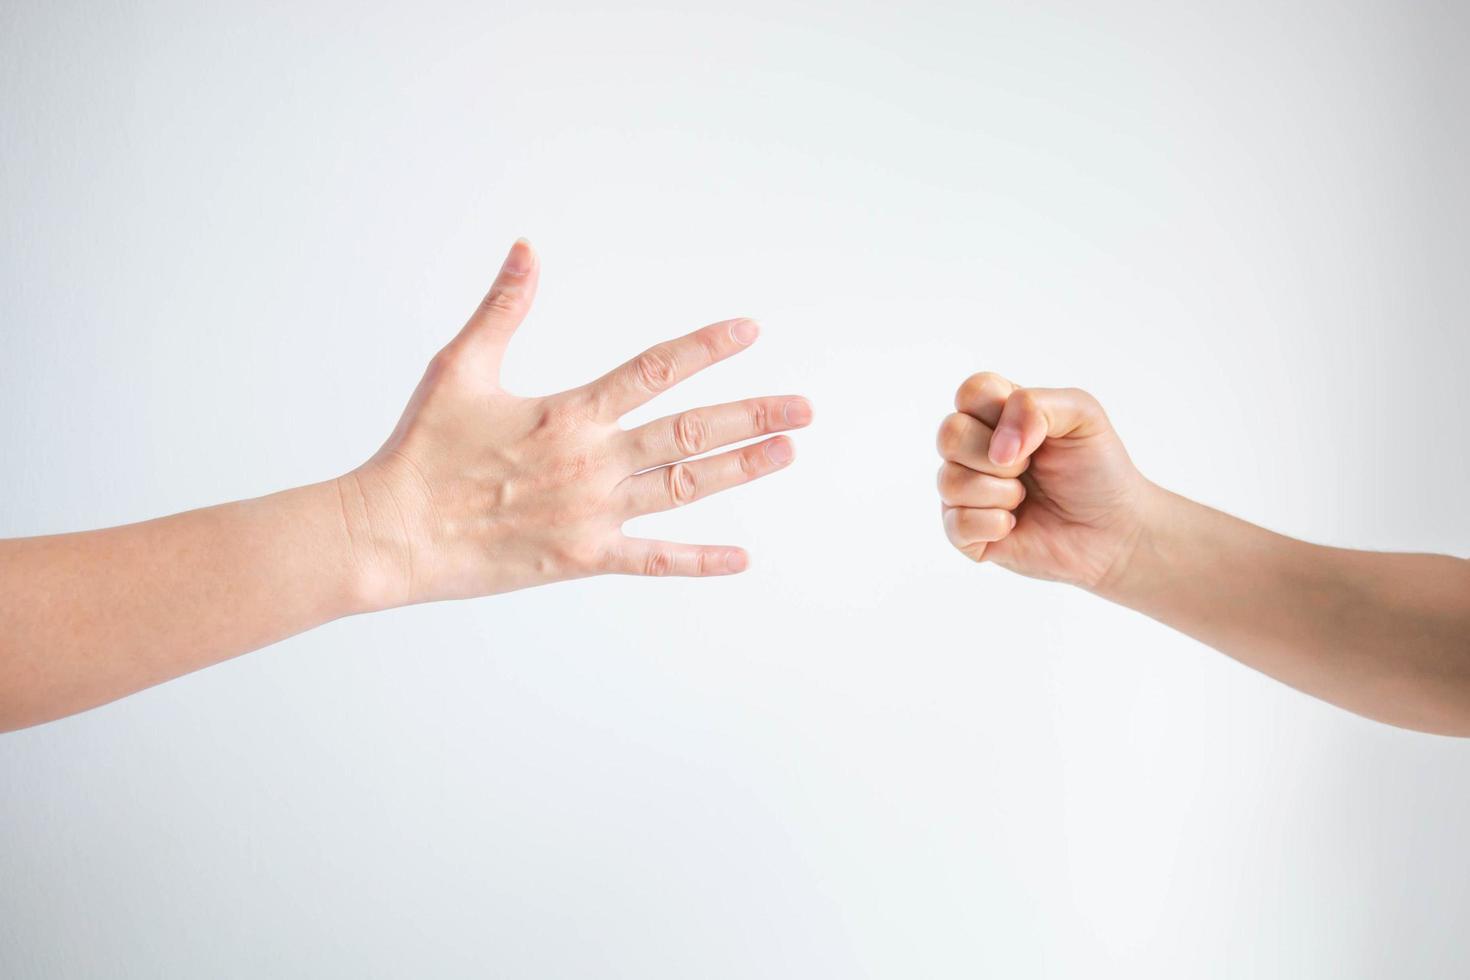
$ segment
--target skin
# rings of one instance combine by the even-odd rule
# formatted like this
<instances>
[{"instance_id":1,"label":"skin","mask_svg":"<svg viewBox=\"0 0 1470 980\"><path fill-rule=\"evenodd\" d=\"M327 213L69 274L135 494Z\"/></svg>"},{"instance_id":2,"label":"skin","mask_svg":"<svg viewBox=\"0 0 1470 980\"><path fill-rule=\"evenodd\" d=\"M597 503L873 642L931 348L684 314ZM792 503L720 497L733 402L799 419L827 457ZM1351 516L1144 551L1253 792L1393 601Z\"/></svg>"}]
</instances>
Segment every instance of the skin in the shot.
<instances>
[{"instance_id":1,"label":"skin","mask_svg":"<svg viewBox=\"0 0 1470 980\"><path fill-rule=\"evenodd\" d=\"M751 346L759 328L746 318L721 322L652 348L587 385L547 397L518 397L499 387L499 366L511 337L531 307L540 270L534 251L522 240L512 248L492 288L457 336L434 357L393 433L373 458L339 479L127 526L80 533L0 541L0 731L21 728L83 710L348 615L414 603L487 595L597 574L712 576L743 572L748 556L738 547L673 543L626 537L620 527L629 518L678 506L778 471L792 462L795 447L784 435L708 456L709 450L809 424L812 406L798 396L764 397L683 412L625 431L617 420L687 377Z\"/></svg>"},{"instance_id":2,"label":"skin","mask_svg":"<svg viewBox=\"0 0 1470 980\"><path fill-rule=\"evenodd\" d=\"M1400 727L1470 737L1470 561L1441 555L1372 553L1316 546L1270 532L1164 490L1140 475L1097 400L1077 389L1022 388L991 372L966 379L939 431L939 488L945 532L955 547L975 562L988 561L1027 576L1070 583L1155 618L1293 687L1359 714Z\"/></svg>"}]
</instances>

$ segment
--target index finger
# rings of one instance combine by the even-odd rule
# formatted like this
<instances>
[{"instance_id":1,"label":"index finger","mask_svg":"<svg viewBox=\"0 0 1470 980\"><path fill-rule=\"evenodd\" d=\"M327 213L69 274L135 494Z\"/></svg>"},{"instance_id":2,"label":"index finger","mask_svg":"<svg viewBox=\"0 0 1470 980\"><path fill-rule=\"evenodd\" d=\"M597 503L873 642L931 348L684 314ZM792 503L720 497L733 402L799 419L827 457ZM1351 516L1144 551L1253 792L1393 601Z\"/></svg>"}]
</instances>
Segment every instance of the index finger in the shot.
<instances>
[{"instance_id":1,"label":"index finger","mask_svg":"<svg viewBox=\"0 0 1470 980\"><path fill-rule=\"evenodd\" d=\"M987 371L970 376L959 388L955 397L956 410L974 417L993 429L997 425L1007 399L1017 387L1013 382L996 373Z\"/></svg>"},{"instance_id":2,"label":"index finger","mask_svg":"<svg viewBox=\"0 0 1470 980\"><path fill-rule=\"evenodd\" d=\"M755 322L744 317L713 324L682 337L656 345L587 386L586 391L594 403L597 415L610 420L618 418L701 370L744 349L754 342L760 330Z\"/></svg>"},{"instance_id":3,"label":"index finger","mask_svg":"<svg viewBox=\"0 0 1470 980\"><path fill-rule=\"evenodd\" d=\"M1073 436L1085 437L1096 433L1107 426L1106 417L1097 401L1087 392L1074 388L1060 389L1022 388L1016 390L1006 401L988 448L989 461L997 465L1008 465L1026 459L1039 448L1046 439Z\"/></svg>"}]
</instances>

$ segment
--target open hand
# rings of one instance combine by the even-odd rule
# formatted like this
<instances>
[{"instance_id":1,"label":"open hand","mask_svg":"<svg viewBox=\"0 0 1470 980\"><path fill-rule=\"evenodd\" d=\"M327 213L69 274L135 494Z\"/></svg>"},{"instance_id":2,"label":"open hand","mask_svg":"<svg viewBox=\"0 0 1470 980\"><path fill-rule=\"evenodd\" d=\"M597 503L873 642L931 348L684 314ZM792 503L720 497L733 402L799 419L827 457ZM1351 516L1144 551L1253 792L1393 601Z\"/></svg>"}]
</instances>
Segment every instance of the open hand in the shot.
<instances>
[{"instance_id":1,"label":"open hand","mask_svg":"<svg viewBox=\"0 0 1470 980\"><path fill-rule=\"evenodd\" d=\"M508 343L533 302L539 261L527 242L514 244L493 286L459 334L433 359L394 432L374 458L338 481L346 528L376 606L483 595L600 573L703 576L740 572L747 566L747 554L737 547L670 543L626 537L619 528L629 518L676 507L774 472L792 462L795 447L783 436L715 455L691 460L707 450L810 423L810 403L796 396L767 397L695 409L624 431L617 419L698 371L747 348L757 338L758 326L747 318L720 322L654 347L590 384L551 396L522 398L499 388L499 367Z\"/></svg>"},{"instance_id":2,"label":"open hand","mask_svg":"<svg viewBox=\"0 0 1470 980\"><path fill-rule=\"evenodd\" d=\"M945 461L938 476L945 532L954 546L975 561L991 561L1020 574L1097 589L1126 562L1142 525L1144 510L1155 488L1137 471L1100 405L1091 395L1076 389L1021 388L997 374L986 372L969 377L956 393L956 413L946 417L939 430L938 449Z\"/></svg>"}]
</instances>

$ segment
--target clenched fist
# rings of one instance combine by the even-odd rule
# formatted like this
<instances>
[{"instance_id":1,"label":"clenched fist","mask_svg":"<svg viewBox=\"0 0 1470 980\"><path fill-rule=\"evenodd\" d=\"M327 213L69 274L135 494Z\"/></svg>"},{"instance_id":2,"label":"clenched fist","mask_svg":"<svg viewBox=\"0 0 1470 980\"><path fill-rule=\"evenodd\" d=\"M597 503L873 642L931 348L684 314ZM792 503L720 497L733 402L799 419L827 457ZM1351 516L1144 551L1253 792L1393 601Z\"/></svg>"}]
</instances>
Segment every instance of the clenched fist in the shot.
<instances>
[{"instance_id":1,"label":"clenched fist","mask_svg":"<svg viewBox=\"0 0 1470 980\"><path fill-rule=\"evenodd\" d=\"M492 288L457 337L434 358L393 434L373 459L338 481L349 536L359 562L372 570L376 606L475 596L601 573L702 576L742 572L747 554L737 547L670 543L625 537L619 528L630 518L682 505L782 469L794 459L791 440L780 436L724 453L691 460L711 449L809 424L810 403L797 396L766 397L686 411L625 431L617 420L698 371L746 349L758 336L757 324L745 319L720 322L654 347L590 384L557 394L527 398L508 393L499 386L499 365L512 335L530 308L538 279L538 260L528 244L518 241L509 254Z\"/></svg>"},{"instance_id":2,"label":"clenched fist","mask_svg":"<svg viewBox=\"0 0 1470 980\"><path fill-rule=\"evenodd\" d=\"M953 545L975 561L991 561L1027 576L1067 582L1144 613L1298 689L1371 718L1423 731L1470 736L1470 562L1446 555L1376 553L1323 547L1276 534L1159 488L1139 474L1096 399L1077 389L1022 388L993 373L980 373L964 381L939 432L939 486L945 530Z\"/></svg>"},{"instance_id":3,"label":"clenched fist","mask_svg":"<svg viewBox=\"0 0 1470 980\"><path fill-rule=\"evenodd\" d=\"M957 412L946 417L939 430L938 449L944 460L938 478L945 532L955 547L975 561L991 561L1020 574L1097 589L1125 564L1142 526L1144 509L1154 487L1137 471L1099 404L1087 393L1074 389L1023 388L988 371L968 378L954 398Z\"/></svg>"}]
</instances>

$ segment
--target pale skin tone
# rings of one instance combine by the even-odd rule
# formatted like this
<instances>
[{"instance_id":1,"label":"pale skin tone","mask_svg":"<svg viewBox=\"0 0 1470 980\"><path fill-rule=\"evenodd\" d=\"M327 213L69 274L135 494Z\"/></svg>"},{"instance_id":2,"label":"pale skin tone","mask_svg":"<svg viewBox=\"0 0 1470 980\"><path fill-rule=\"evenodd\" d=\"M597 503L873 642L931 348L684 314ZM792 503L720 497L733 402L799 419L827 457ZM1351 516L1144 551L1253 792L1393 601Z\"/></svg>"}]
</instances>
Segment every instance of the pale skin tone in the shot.
<instances>
[{"instance_id":1,"label":"pale skin tone","mask_svg":"<svg viewBox=\"0 0 1470 980\"><path fill-rule=\"evenodd\" d=\"M514 246L489 292L459 334L433 359L394 432L370 461L335 480L134 525L0 543L0 731L24 727L94 706L350 614L442 599L480 596L597 574L714 576L742 572L748 560L741 548L643 540L623 535L622 523L770 474L792 462L793 444L778 432L808 425L812 407L797 395L768 397L686 411L625 431L618 419L693 373L749 347L759 332L751 320L727 320L657 346L585 386L546 397L518 397L499 387L500 362L534 295L540 267L524 242ZM1160 489L1139 474L1096 400L1075 389L1023 388L988 372L967 379L940 431L940 492L945 532L963 554L1030 576L1068 582L1146 613L1308 693L1374 719L1429 732L1470 735L1470 562L1444 556L1355 552L1310 545L1263 530ZM707 451L757 438L759 442L706 456Z\"/></svg>"},{"instance_id":2,"label":"pale skin tone","mask_svg":"<svg viewBox=\"0 0 1470 980\"><path fill-rule=\"evenodd\" d=\"M633 517L679 506L783 469L795 456L790 438L771 434L803 427L813 418L810 403L798 396L765 397L685 411L627 430L618 420L692 374L750 347L759 332L746 318L720 322L655 347L583 387L545 397L520 397L499 387L500 364L513 334L531 307L540 266L529 244L517 242L485 297L458 335L434 357L392 435L370 461L335 480L123 527L0 542L0 731L21 728L79 711L260 647L343 616L413 603L480 596L598 574L717 576L743 572L749 559L740 547L674 543L627 537L620 528ZM745 447L700 455L753 438Z\"/></svg>"},{"instance_id":3,"label":"pale skin tone","mask_svg":"<svg viewBox=\"0 0 1470 980\"><path fill-rule=\"evenodd\" d=\"M1270 532L1164 490L1140 475L1097 400L1077 389L1023 388L992 372L969 377L956 393L956 410L941 423L939 489L944 528L953 546L976 562L991 562L1026 576L1069 583L1134 608L1302 691L1362 715L1404 728L1470 737L1470 561L1442 555L1375 553L1316 546Z\"/></svg>"}]
</instances>

